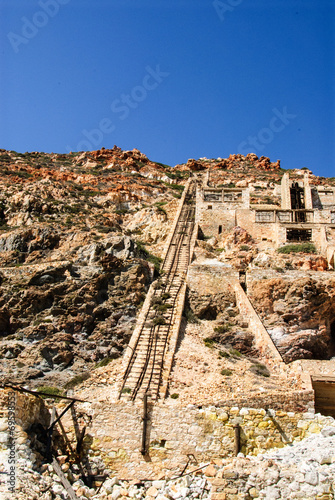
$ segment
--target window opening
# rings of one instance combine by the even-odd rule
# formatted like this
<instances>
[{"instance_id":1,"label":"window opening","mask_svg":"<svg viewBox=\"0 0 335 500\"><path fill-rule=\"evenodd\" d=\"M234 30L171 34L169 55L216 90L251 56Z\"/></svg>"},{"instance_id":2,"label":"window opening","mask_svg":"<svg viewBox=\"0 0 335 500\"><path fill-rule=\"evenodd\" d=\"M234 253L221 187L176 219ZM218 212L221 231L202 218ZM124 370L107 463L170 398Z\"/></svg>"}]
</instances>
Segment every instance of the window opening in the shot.
<instances>
[{"instance_id":1,"label":"window opening","mask_svg":"<svg viewBox=\"0 0 335 500\"><path fill-rule=\"evenodd\" d=\"M287 229L287 234L286 232L287 240L288 241L311 241L312 239L312 230L310 229L304 230L306 229Z\"/></svg>"}]
</instances>

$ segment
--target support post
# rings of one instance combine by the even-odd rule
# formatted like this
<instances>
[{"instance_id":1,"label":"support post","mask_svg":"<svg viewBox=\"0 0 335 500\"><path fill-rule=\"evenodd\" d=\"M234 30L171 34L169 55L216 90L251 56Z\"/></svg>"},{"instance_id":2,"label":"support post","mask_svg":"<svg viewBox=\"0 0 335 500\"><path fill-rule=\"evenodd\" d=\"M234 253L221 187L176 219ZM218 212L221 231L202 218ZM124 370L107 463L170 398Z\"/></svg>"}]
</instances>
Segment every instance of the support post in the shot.
<instances>
[{"instance_id":1,"label":"support post","mask_svg":"<svg viewBox=\"0 0 335 500\"><path fill-rule=\"evenodd\" d=\"M233 426L235 435L234 447L234 451L236 457L240 451L240 427L239 423L238 423Z\"/></svg>"},{"instance_id":2,"label":"support post","mask_svg":"<svg viewBox=\"0 0 335 500\"><path fill-rule=\"evenodd\" d=\"M49 463L52 461L52 435L54 427L54 423L56 418L56 409L53 405L52 410L51 419L49 428L47 430L47 434L46 453L46 458Z\"/></svg>"}]
</instances>

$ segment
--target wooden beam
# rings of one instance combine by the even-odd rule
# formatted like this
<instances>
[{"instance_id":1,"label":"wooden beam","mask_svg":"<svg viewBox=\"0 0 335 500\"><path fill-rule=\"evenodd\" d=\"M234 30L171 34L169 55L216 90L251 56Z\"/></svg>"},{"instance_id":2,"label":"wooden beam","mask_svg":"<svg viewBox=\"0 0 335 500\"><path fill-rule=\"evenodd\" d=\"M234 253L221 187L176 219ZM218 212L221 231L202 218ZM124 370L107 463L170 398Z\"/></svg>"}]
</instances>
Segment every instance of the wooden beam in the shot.
<instances>
[{"instance_id":1,"label":"wooden beam","mask_svg":"<svg viewBox=\"0 0 335 500\"><path fill-rule=\"evenodd\" d=\"M53 458L52 464L55 471L59 477L63 485L71 500L78 500L79 497L77 496L70 483L65 476L59 464L55 458Z\"/></svg>"}]
</instances>

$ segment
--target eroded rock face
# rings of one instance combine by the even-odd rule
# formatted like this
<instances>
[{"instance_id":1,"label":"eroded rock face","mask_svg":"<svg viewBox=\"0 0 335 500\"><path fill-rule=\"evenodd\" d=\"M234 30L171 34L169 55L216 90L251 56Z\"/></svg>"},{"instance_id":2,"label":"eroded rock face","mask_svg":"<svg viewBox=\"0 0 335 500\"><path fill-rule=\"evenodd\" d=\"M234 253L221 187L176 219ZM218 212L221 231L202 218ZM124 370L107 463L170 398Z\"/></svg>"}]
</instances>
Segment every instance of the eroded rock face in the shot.
<instances>
[{"instance_id":1,"label":"eroded rock face","mask_svg":"<svg viewBox=\"0 0 335 500\"><path fill-rule=\"evenodd\" d=\"M44 384L47 379L49 385L65 384L69 379L86 370L102 359L120 357L130 338L137 311L152 278L152 269L146 261L136 256L136 243L128 236L120 235L106 238L99 242L77 248L76 252L66 252L63 256L72 259L62 263L57 262L37 265L23 269L19 267L5 270L0 288L0 335L2 339L0 346L1 359L0 364L5 381L23 382L28 379L32 386Z\"/></svg>"},{"instance_id":2,"label":"eroded rock face","mask_svg":"<svg viewBox=\"0 0 335 500\"><path fill-rule=\"evenodd\" d=\"M199 294L195 289L189 290L187 298L189 306L195 315L200 319L215 320L220 315L226 314L228 318L230 316L227 312L228 308L233 309L236 305L235 295L230 291L226 291L219 293L204 295L206 294Z\"/></svg>"},{"instance_id":3,"label":"eroded rock face","mask_svg":"<svg viewBox=\"0 0 335 500\"><path fill-rule=\"evenodd\" d=\"M297 274L291 271L291 275L272 277L265 279L250 279L248 285L248 293L256 310L261 317L270 334L287 362L302 358L317 359L327 359L333 355L332 348L333 339L332 332L335 313L335 278L331 277L325 278L320 272L310 276L304 276L301 272Z\"/></svg>"},{"instance_id":4,"label":"eroded rock face","mask_svg":"<svg viewBox=\"0 0 335 500\"><path fill-rule=\"evenodd\" d=\"M236 304L236 299L234 291L223 288L223 293L203 294L193 288L188 289L186 304L186 310L190 310L197 319L213 322L214 333L211 335L211 339L218 345L233 348L244 354L257 357L257 352L254 346L254 338L252 334L248 329L248 324L245 317L241 315Z\"/></svg>"}]
</instances>

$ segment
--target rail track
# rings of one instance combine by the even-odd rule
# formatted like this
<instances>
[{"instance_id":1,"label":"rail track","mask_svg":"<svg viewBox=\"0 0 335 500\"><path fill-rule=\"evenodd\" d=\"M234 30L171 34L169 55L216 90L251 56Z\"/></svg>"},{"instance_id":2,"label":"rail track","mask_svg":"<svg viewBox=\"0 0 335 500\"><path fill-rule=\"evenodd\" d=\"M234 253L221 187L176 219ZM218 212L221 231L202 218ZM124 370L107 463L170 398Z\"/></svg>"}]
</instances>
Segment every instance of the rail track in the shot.
<instances>
[{"instance_id":1,"label":"rail track","mask_svg":"<svg viewBox=\"0 0 335 500\"><path fill-rule=\"evenodd\" d=\"M167 353L173 328L179 328L181 317L177 312L177 307L182 297L187 269L190 262L191 240L194 228L195 210L194 194L195 186L190 183L164 260L161 267L161 278L152 283L153 291L150 304L141 322L140 329L125 371L119 396L131 400L141 397L146 393L150 392L152 399L158 399L162 388L164 368L164 361Z\"/></svg>"}]
</instances>

